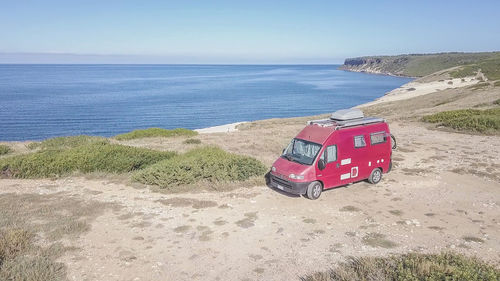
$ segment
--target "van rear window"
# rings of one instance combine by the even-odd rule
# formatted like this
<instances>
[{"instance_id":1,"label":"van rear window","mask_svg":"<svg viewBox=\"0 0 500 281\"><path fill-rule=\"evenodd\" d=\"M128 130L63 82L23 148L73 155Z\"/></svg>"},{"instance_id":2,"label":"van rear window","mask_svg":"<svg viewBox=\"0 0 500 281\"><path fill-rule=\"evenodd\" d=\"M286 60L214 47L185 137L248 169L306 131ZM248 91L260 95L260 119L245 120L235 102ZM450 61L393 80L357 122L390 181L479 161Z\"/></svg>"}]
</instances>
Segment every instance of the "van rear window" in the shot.
<instances>
[{"instance_id":1,"label":"van rear window","mask_svg":"<svg viewBox=\"0 0 500 281\"><path fill-rule=\"evenodd\" d=\"M365 139L363 135L359 135L361 136L355 136L354 139L354 144L355 148L361 148L366 146L366 144Z\"/></svg>"},{"instance_id":2,"label":"van rear window","mask_svg":"<svg viewBox=\"0 0 500 281\"><path fill-rule=\"evenodd\" d=\"M370 140L372 145L381 143L385 143L387 139L386 140L386 135L385 131L380 132L372 133L370 136Z\"/></svg>"}]
</instances>

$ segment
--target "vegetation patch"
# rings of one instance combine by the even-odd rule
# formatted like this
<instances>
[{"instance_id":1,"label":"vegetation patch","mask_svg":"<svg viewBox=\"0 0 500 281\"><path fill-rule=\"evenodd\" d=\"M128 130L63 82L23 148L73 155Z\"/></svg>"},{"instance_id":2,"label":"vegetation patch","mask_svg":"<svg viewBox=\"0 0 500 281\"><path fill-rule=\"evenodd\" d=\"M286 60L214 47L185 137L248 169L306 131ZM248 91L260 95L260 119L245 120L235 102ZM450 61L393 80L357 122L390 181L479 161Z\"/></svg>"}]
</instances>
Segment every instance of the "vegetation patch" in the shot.
<instances>
[{"instance_id":1,"label":"vegetation patch","mask_svg":"<svg viewBox=\"0 0 500 281\"><path fill-rule=\"evenodd\" d=\"M344 212L360 212L361 210L361 209L354 206L348 205L349 206L345 206L339 209L339 211Z\"/></svg>"},{"instance_id":2,"label":"vegetation patch","mask_svg":"<svg viewBox=\"0 0 500 281\"><path fill-rule=\"evenodd\" d=\"M462 131L470 131L484 133L498 133L500 130L500 108L495 108L491 109L483 110L474 109L470 109L447 111L442 112L426 116L423 117L423 121L433 123L438 123L439 125Z\"/></svg>"},{"instance_id":3,"label":"vegetation patch","mask_svg":"<svg viewBox=\"0 0 500 281\"><path fill-rule=\"evenodd\" d=\"M89 173L94 172L117 173L124 173L141 169L162 160L169 159L176 154L172 152L163 152L115 144L110 144L106 139L83 136L81 137L58 138L45 141L38 145L40 150L26 154L7 157L0 160L0 171L3 176L21 178L34 178L57 177L70 174L74 172Z\"/></svg>"},{"instance_id":4,"label":"vegetation patch","mask_svg":"<svg viewBox=\"0 0 500 281\"><path fill-rule=\"evenodd\" d=\"M177 191L178 187L202 182L210 184L224 182L244 181L256 176L263 176L267 169L261 162L253 158L230 153L216 147L202 147L157 163L143 170L136 172L133 178L138 181L146 184L155 185L162 189L170 191Z\"/></svg>"},{"instance_id":5,"label":"vegetation patch","mask_svg":"<svg viewBox=\"0 0 500 281\"><path fill-rule=\"evenodd\" d=\"M34 149L60 150L72 148L85 145L98 144L108 144L109 140L105 138L101 137L90 136L84 135L80 135L78 136L58 137L47 139L41 142L34 142L29 144L27 148Z\"/></svg>"},{"instance_id":6,"label":"vegetation patch","mask_svg":"<svg viewBox=\"0 0 500 281\"><path fill-rule=\"evenodd\" d=\"M191 138L187 139L182 143L187 144L201 144L201 140L200 139L196 139Z\"/></svg>"},{"instance_id":7,"label":"vegetation patch","mask_svg":"<svg viewBox=\"0 0 500 281\"><path fill-rule=\"evenodd\" d=\"M500 79L500 55L496 54L497 55L491 57L472 64L466 65L457 70L449 73L453 78L459 78L469 76L473 76L480 70L488 79L492 81Z\"/></svg>"},{"instance_id":8,"label":"vegetation patch","mask_svg":"<svg viewBox=\"0 0 500 281\"><path fill-rule=\"evenodd\" d=\"M391 248L397 247L397 245L395 242L385 239L386 236L384 234L376 233L367 233L362 239L363 244L368 245L372 247Z\"/></svg>"},{"instance_id":9,"label":"vegetation patch","mask_svg":"<svg viewBox=\"0 0 500 281\"><path fill-rule=\"evenodd\" d=\"M10 153L12 150L9 146L5 145L0 145L0 156L3 155Z\"/></svg>"},{"instance_id":10,"label":"vegetation patch","mask_svg":"<svg viewBox=\"0 0 500 281\"><path fill-rule=\"evenodd\" d=\"M149 128L147 129L135 130L128 133L121 134L114 137L115 139L120 140L127 140L144 138L155 137L175 137L182 136L191 137L199 134L195 131L191 130L182 128L178 128L170 130L159 128Z\"/></svg>"},{"instance_id":11,"label":"vegetation patch","mask_svg":"<svg viewBox=\"0 0 500 281\"><path fill-rule=\"evenodd\" d=\"M304 281L339 281L362 280L388 280L392 281L415 280L446 280L495 281L500 279L500 270L492 265L486 263L476 258L466 256L454 253L428 254L418 254L412 253L403 255L395 255L387 257L352 257L335 268L324 272L318 272L300 279Z\"/></svg>"},{"instance_id":12,"label":"vegetation patch","mask_svg":"<svg viewBox=\"0 0 500 281\"><path fill-rule=\"evenodd\" d=\"M471 236L464 236L463 239L467 242L483 243L485 241L482 239L477 237Z\"/></svg>"}]
</instances>

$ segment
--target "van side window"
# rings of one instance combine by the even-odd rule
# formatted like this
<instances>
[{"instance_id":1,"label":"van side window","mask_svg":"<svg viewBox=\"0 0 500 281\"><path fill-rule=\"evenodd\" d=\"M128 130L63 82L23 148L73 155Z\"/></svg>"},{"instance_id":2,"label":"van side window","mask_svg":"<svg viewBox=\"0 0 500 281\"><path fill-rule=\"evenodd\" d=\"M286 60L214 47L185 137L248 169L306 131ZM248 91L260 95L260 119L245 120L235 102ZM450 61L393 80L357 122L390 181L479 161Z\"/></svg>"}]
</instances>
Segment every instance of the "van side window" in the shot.
<instances>
[{"instance_id":1,"label":"van side window","mask_svg":"<svg viewBox=\"0 0 500 281\"><path fill-rule=\"evenodd\" d=\"M361 136L355 136L354 139L354 144L355 148L361 148L366 146L366 144L365 139L363 135L359 135Z\"/></svg>"},{"instance_id":2,"label":"van side window","mask_svg":"<svg viewBox=\"0 0 500 281\"><path fill-rule=\"evenodd\" d=\"M333 146L328 146L326 150L326 157L327 163L333 162L337 161L337 149L336 145L331 145Z\"/></svg>"},{"instance_id":3,"label":"van side window","mask_svg":"<svg viewBox=\"0 0 500 281\"><path fill-rule=\"evenodd\" d=\"M370 136L371 143L372 145L374 144L385 143L386 141L387 140L385 131L380 132L372 133Z\"/></svg>"}]
</instances>

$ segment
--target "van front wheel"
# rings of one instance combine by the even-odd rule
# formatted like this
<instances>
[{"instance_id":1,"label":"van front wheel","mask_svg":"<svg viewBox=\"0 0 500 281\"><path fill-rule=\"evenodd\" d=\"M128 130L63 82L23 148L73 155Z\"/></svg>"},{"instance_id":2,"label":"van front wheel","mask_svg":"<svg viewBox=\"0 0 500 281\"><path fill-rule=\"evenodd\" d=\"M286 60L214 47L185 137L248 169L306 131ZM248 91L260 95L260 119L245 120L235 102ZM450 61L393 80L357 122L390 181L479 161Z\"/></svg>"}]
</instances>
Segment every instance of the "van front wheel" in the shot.
<instances>
[{"instance_id":1,"label":"van front wheel","mask_svg":"<svg viewBox=\"0 0 500 281\"><path fill-rule=\"evenodd\" d=\"M311 183L310 183L307 189L307 191L306 193L308 198L312 200L315 200L319 198L322 192L322 185L320 182L316 181L315 181Z\"/></svg>"},{"instance_id":2,"label":"van front wheel","mask_svg":"<svg viewBox=\"0 0 500 281\"><path fill-rule=\"evenodd\" d=\"M368 181L372 184L376 184L381 181L382 177L382 170L379 168L375 168L371 173L368 179Z\"/></svg>"}]
</instances>

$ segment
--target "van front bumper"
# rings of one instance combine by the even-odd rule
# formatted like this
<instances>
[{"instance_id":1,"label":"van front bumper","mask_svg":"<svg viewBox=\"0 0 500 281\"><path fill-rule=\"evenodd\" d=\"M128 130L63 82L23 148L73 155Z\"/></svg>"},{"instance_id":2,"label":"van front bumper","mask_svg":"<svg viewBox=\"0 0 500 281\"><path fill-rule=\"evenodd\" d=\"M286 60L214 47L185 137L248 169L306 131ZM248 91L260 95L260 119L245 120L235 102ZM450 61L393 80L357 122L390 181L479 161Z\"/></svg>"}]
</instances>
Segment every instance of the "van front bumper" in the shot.
<instances>
[{"instance_id":1,"label":"van front bumper","mask_svg":"<svg viewBox=\"0 0 500 281\"><path fill-rule=\"evenodd\" d=\"M295 182L286 180L274 175L271 172L270 177L270 185L273 187L278 189L292 194L301 195L305 194L307 190L307 188L311 182Z\"/></svg>"}]
</instances>

